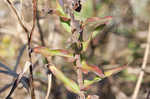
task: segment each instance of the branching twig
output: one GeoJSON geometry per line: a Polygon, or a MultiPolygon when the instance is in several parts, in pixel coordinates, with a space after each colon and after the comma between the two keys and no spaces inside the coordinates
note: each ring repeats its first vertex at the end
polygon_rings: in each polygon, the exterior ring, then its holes
{"type": "Polygon", "coordinates": [[[140,71],[140,74],[138,80],[136,84],[136,86],[134,90],[134,92],[132,96],[132,99],[137,99],[137,97],[139,90],[141,86],[142,81],[144,76],[144,71],[141,71],[144,70],[146,67],[146,66],[148,58],[150,45],[150,24],[149,22],[149,27],[147,39],[146,49],[145,50],[144,57],[141,69],[143,69],[140,71]]]}
{"type": "MultiPolygon", "coordinates": [[[[28,37],[29,37],[28,40],[28,53],[31,64],[32,64],[32,59],[31,52],[32,54],[31,46],[31,42],[33,33],[35,28],[36,20],[36,14],[37,10],[36,12],[37,8],[37,4],[36,0],[32,0],[33,10],[33,22],[31,31],[28,37]]],[[[34,99],[35,99],[34,87],[33,82],[33,74],[32,65],[30,65],[30,80],[31,94],[31,98],[34,99]]]]}
{"type": "Polygon", "coordinates": [[[32,50],[31,49],[31,45],[32,35],[34,31],[36,20],[36,12],[37,6],[36,8],[37,4],[36,0],[34,0],[32,1],[33,5],[33,23],[32,28],[30,33],[29,30],[26,28],[21,19],[19,16],[18,12],[17,11],[13,5],[10,1],[11,0],[7,0],[7,4],[8,3],[15,14],[16,15],[20,25],[21,25],[25,32],[26,32],[28,41],[28,53],[31,64],[30,67],[30,83],[31,87],[30,85],[31,89],[31,95],[32,99],[35,99],[34,89],[33,84],[33,79],[32,64],[32,59],[31,54],[32,50]]]}

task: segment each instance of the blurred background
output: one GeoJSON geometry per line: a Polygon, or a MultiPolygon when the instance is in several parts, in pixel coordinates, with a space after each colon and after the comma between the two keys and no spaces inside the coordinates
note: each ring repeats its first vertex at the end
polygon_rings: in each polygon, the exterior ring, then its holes
{"type": "MultiPolygon", "coordinates": [[[[81,0],[82,8],[81,13],[78,17],[83,20],[89,17],[98,17],[113,16],[112,24],[107,26],[102,30],[98,32],[100,33],[91,42],[85,55],[89,63],[97,65],[105,68],[109,67],[118,66],[122,66],[129,63],[129,67],[123,71],[111,77],[105,79],[99,82],[94,84],[87,93],[92,95],[96,94],[102,99],[129,99],[133,92],[143,59],[148,31],[148,25],[149,15],[147,10],[150,6],[149,2],[144,5],[144,7],[140,7],[141,2],[136,2],[133,0],[81,0]],[[138,5],[139,9],[136,9],[138,5]]],[[[13,70],[15,65],[18,64],[17,73],[21,72],[25,63],[28,59],[28,55],[25,46],[27,42],[26,34],[18,22],[15,15],[7,4],[5,0],[0,0],[0,62],[8,66],[13,70]],[[16,63],[18,56],[22,53],[19,63],[16,63]]],[[[68,44],[68,38],[72,35],[67,30],[65,26],[61,24],[58,16],[54,15],[47,15],[40,19],[37,24],[34,32],[32,42],[33,46],[37,46],[42,45],[39,31],[42,32],[45,44],[46,47],[53,48],[67,48],[68,44]],[[38,25],[38,24],[40,24],[40,29],[38,25]]],[[[35,82],[34,80],[35,87],[35,91],[37,99],[42,99],[45,97],[47,89],[47,78],[46,71],[44,67],[44,63],[41,55],[33,54],[33,60],[35,64],[34,72],[35,82]]],[[[22,18],[26,27],[30,30],[32,26],[32,0],[12,0],[13,3],[19,14],[22,18]]],[[[78,97],[71,92],[67,91],[60,81],[56,80],[54,84],[52,89],[52,93],[49,99],[74,99],[78,97]]],[[[65,59],[58,57],[53,57],[52,59],[55,64],[69,77],[74,80],[76,80],[76,74],[74,70],[70,67],[71,63],[66,62],[65,59]]],[[[146,72],[142,84],[140,91],[138,95],[138,99],[146,99],[147,94],[150,90],[150,78],[149,80],[150,67],[149,66],[150,62],[148,59],[148,65],[145,71],[146,72]]],[[[12,95],[13,99],[30,99],[28,92],[20,84],[19,86],[12,95]]],[[[56,0],[38,0],[38,11],[42,11],[42,9],[56,8],[56,0]]],[[[0,89],[6,85],[11,83],[14,79],[13,77],[5,74],[0,73],[0,89]]],[[[0,99],[4,99],[8,94],[11,87],[10,87],[4,91],[0,91],[0,99]]],[[[90,74],[85,76],[90,79],[91,75],[90,74]]]]}

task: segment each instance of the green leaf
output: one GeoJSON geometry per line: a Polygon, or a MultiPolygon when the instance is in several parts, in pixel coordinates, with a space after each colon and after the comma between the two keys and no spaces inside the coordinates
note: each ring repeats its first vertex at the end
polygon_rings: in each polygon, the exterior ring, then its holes
{"type": "Polygon", "coordinates": [[[58,79],[63,83],[68,90],[75,93],[79,95],[80,93],[80,89],[78,85],[72,80],[68,78],[59,70],[54,66],[49,66],[49,67],[52,72],[56,77],[58,79]]]}
{"type": "Polygon", "coordinates": [[[60,20],[62,25],[67,32],[71,33],[70,21],[70,17],[64,12],[64,4],[63,0],[56,0],[56,4],[57,8],[55,9],[58,10],[54,13],[60,17],[60,20]]]}
{"type": "Polygon", "coordinates": [[[104,70],[104,72],[105,76],[103,77],[96,77],[92,80],[84,80],[84,89],[88,89],[88,87],[95,83],[100,81],[105,78],[117,73],[125,69],[127,66],[120,66],[122,67],[118,67],[107,70],[104,70]]]}
{"type": "Polygon", "coordinates": [[[100,81],[101,80],[103,79],[99,77],[96,77],[92,80],[84,80],[84,88],[86,89],[91,85],[95,83],[100,81]]]}
{"type": "Polygon", "coordinates": [[[105,77],[108,77],[121,71],[125,69],[127,66],[125,65],[126,66],[122,66],[114,68],[107,70],[104,71],[105,77]]]}
{"type": "Polygon", "coordinates": [[[91,34],[87,41],[82,42],[83,47],[83,51],[84,53],[87,49],[89,45],[91,40],[92,40],[92,36],[93,34],[92,32],[91,34]]]}
{"type": "Polygon", "coordinates": [[[71,54],[68,50],[60,49],[51,49],[44,47],[36,47],[32,50],[36,53],[39,53],[46,57],[49,56],[62,56],[68,58],[74,58],[72,52],[71,54]]]}
{"type": "Polygon", "coordinates": [[[94,65],[90,65],[88,64],[84,61],[82,61],[82,70],[84,73],[88,73],[89,71],[93,72],[100,77],[102,77],[103,79],[104,75],[103,72],[98,66],[94,65]]]}
{"type": "Polygon", "coordinates": [[[63,0],[56,0],[56,9],[58,10],[62,17],[63,16],[67,16],[64,11],[64,4],[63,0]]]}
{"type": "Polygon", "coordinates": [[[69,24],[65,22],[60,21],[62,22],[61,23],[64,29],[69,33],[71,33],[71,27],[69,22],[69,24]]]}

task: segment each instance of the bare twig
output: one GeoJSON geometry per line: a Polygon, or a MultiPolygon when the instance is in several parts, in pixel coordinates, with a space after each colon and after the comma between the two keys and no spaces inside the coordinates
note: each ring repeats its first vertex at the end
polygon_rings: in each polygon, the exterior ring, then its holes
{"type": "Polygon", "coordinates": [[[33,22],[32,27],[29,38],[29,42],[28,40],[29,45],[30,45],[32,37],[34,30],[36,22],[36,17],[37,13],[36,15],[37,11],[37,4],[36,0],[32,0],[33,6],[33,22]]]}
{"type": "Polygon", "coordinates": [[[51,89],[52,78],[52,74],[49,73],[48,76],[48,86],[47,93],[45,99],[48,99],[51,89]]]}
{"type": "Polygon", "coordinates": [[[134,92],[132,96],[132,99],[137,99],[137,97],[139,90],[141,86],[142,81],[144,76],[144,71],[141,71],[143,70],[147,67],[146,66],[148,58],[150,45],[150,24],[149,22],[149,27],[147,39],[147,43],[145,51],[144,56],[143,62],[141,68],[142,69],[140,72],[140,76],[139,74],[138,80],[135,87],[134,92]]]}
{"type": "Polygon", "coordinates": [[[19,22],[19,23],[24,30],[27,35],[27,38],[29,38],[29,34],[28,36],[29,31],[25,26],[20,17],[19,16],[19,15],[16,9],[12,3],[12,2],[9,1],[11,0],[7,0],[7,2],[15,14],[19,22]]]}
{"type": "Polygon", "coordinates": [[[36,16],[37,21],[37,25],[40,36],[40,38],[42,46],[45,46],[44,37],[43,33],[39,20],[39,14],[37,12],[37,18],[36,16]]]}

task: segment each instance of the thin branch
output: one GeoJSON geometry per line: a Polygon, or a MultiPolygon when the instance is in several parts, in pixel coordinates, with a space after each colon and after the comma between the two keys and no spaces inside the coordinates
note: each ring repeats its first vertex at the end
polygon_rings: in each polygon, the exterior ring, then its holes
{"type": "Polygon", "coordinates": [[[23,45],[19,52],[19,55],[18,55],[16,63],[14,67],[14,71],[16,72],[18,66],[22,56],[26,47],[26,43],[25,45],[23,45]]]}
{"type": "MultiPolygon", "coordinates": [[[[36,13],[37,18],[36,16],[38,30],[40,35],[40,38],[42,46],[45,46],[44,37],[42,29],[39,21],[40,19],[40,17],[38,11],[36,13]]],[[[37,8],[38,10],[38,6],[37,4],[37,8]]]]}
{"type": "Polygon", "coordinates": [[[148,58],[150,45],[150,24],[149,22],[149,26],[147,39],[147,43],[145,51],[144,56],[143,62],[141,68],[143,69],[140,71],[140,76],[139,74],[138,80],[136,84],[136,86],[134,90],[134,92],[132,96],[132,99],[137,99],[138,93],[140,89],[141,85],[144,75],[144,71],[141,71],[143,70],[147,67],[146,66],[148,58]]]}
{"type": "MultiPolygon", "coordinates": [[[[31,63],[30,68],[30,79],[31,91],[31,95],[32,99],[35,99],[35,97],[33,85],[33,81],[32,68],[31,51],[32,52],[31,50],[30,43],[32,35],[33,32],[35,27],[36,13],[36,0],[33,0],[33,14],[34,12],[33,19],[33,26],[29,35],[29,30],[26,28],[21,19],[19,16],[18,12],[17,11],[13,5],[11,1],[10,3],[10,0],[7,0],[7,2],[17,17],[17,18],[19,22],[19,23],[22,27],[26,33],[28,41],[28,50],[29,58],[31,63]]],[[[11,94],[11,91],[10,94],[9,93],[8,98],[11,94]]],[[[13,87],[12,90],[13,92],[13,87]]],[[[17,82],[17,79],[16,80],[17,82]]]]}
{"type": "Polygon", "coordinates": [[[12,2],[9,1],[11,0],[7,0],[7,2],[15,14],[19,22],[19,23],[26,33],[27,34],[27,38],[29,38],[29,34],[28,36],[29,31],[25,26],[20,17],[19,16],[19,15],[16,9],[12,3],[12,2]]]}
{"type": "MultiPolygon", "coordinates": [[[[40,19],[38,11],[36,13],[37,18],[36,16],[37,26],[39,31],[41,43],[42,46],[46,46],[44,41],[44,37],[42,29],[39,21],[40,21],[40,19]]],[[[49,97],[49,96],[51,89],[52,81],[52,77],[51,70],[50,72],[48,68],[48,86],[47,93],[45,99],[48,99],[49,97]]],[[[45,57],[43,58],[46,60],[46,64],[50,63],[49,62],[47,58],[45,57]]],[[[37,8],[38,10],[38,5],[37,8]]]]}
{"type": "Polygon", "coordinates": [[[35,99],[34,87],[33,82],[33,70],[32,66],[33,66],[32,62],[32,58],[31,53],[32,53],[31,46],[31,42],[33,33],[35,28],[36,20],[36,14],[37,10],[36,12],[37,8],[37,4],[36,0],[32,0],[33,12],[33,22],[31,31],[29,35],[28,42],[28,53],[31,64],[29,69],[30,71],[30,82],[31,94],[31,98],[34,99],[35,99]]]}
{"type": "Polygon", "coordinates": [[[37,11],[37,4],[36,0],[32,0],[33,6],[33,21],[32,28],[30,34],[28,44],[29,42],[29,46],[30,45],[33,33],[35,28],[36,21],[36,17],[37,13],[36,15],[37,11]]]}

